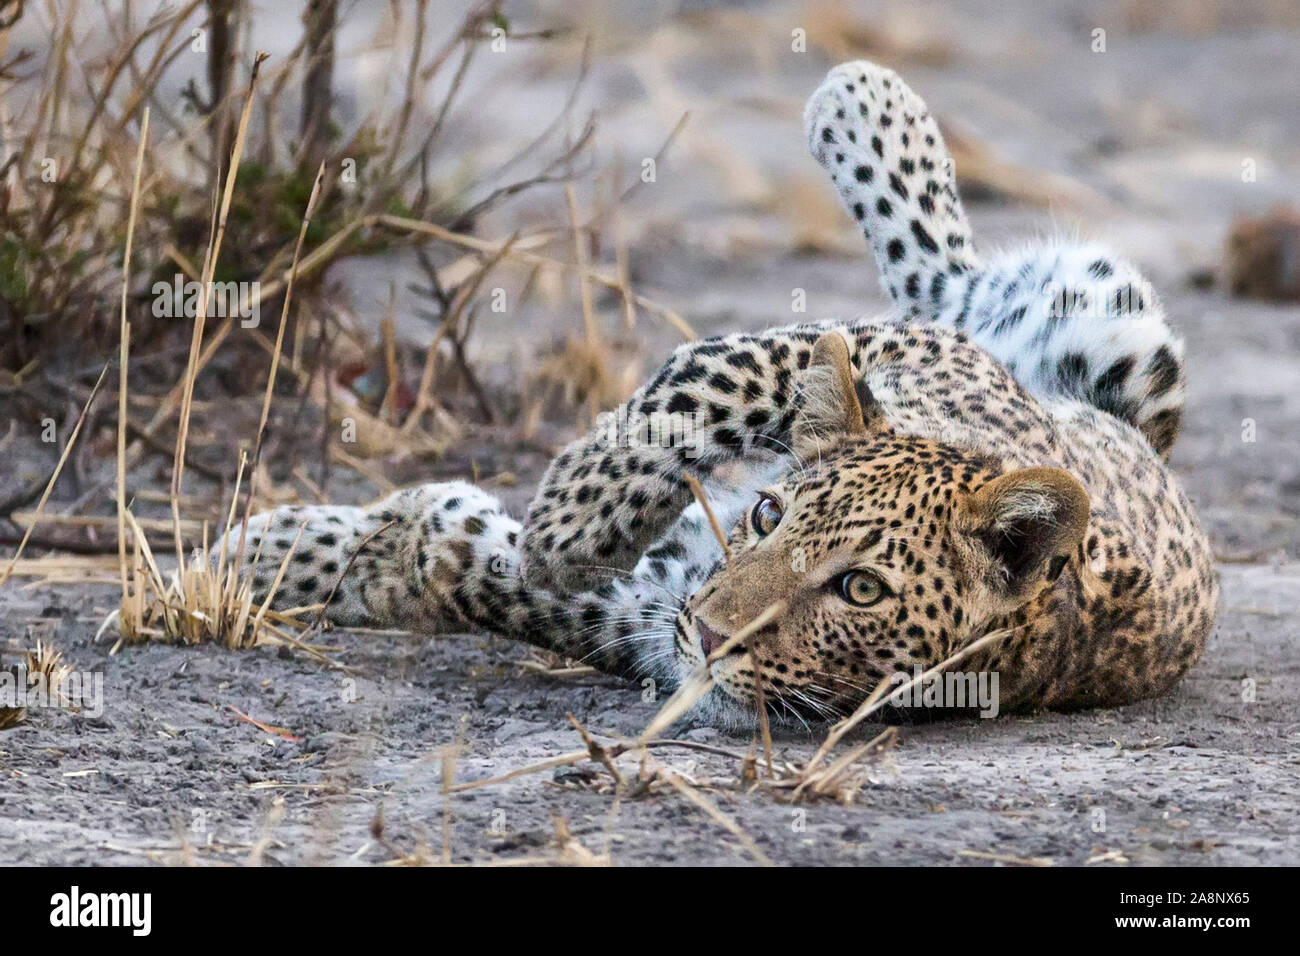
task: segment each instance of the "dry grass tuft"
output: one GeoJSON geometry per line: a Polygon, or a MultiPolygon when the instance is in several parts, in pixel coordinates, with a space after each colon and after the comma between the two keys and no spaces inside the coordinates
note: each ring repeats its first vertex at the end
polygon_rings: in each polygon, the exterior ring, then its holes
{"type": "MultiPolygon", "coordinates": [[[[270,609],[295,548],[286,554],[266,599],[259,604],[253,601],[252,577],[257,565],[257,556],[241,571],[223,545],[215,567],[208,559],[206,551],[196,552],[167,575],[161,571],[148,542],[131,512],[123,514],[134,546],[122,573],[125,580],[120,607],[105,619],[96,638],[115,625],[120,637],[110,653],[116,653],[122,646],[154,641],[185,644],[217,643],[231,650],[274,644],[294,647],[328,660],[304,642],[301,635],[311,626],[311,615],[322,607],[315,605],[280,611],[270,609]]],[[[234,507],[224,529],[227,536],[234,528],[234,507]]]]}
{"type": "MultiPolygon", "coordinates": [[[[323,659],[300,636],[310,625],[305,615],[322,608],[312,606],[279,611],[270,610],[302,531],[284,557],[266,598],[258,605],[253,600],[253,580],[260,554],[246,562],[244,552],[260,457],[286,323],[305,236],[320,192],[324,168],[318,173],[299,232],[291,266],[254,449],[254,464],[235,552],[228,551],[247,459],[242,454],[217,560],[209,562],[206,536],[201,550],[186,557],[183,547],[181,509],[183,470],[195,380],[201,364],[203,317],[206,313],[206,301],[199,304],[185,377],[181,384],[180,422],[177,433],[170,497],[177,565],[169,575],[162,572],[137,518],[129,510],[125,495],[127,459],[126,438],[130,329],[127,308],[131,250],[148,126],[146,109],[137,157],[123,271],[121,322],[117,490],[121,604],[104,622],[97,637],[114,624],[120,636],[111,653],[125,645],[153,640],[185,644],[218,643],[232,650],[272,644],[297,647],[323,659]]],[[[204,259],[202,299],[214,275],[254,97],[257,75],[255,66],[237,131],[215,229],[204,259]]]]}
{"type": "Polygon", "coordinates": [[[28,651],[25,656],[26,669],[29,676],[34,676],[45,682],[47,687],[56,688],[62,686],[68,675],[72,672],[72,668],[66,661],[62,652],[55,648],[51,643],[37,640],[34,648],[28,651]]]}
{"type": "Polygon", "coordinates": [[[19,706],[0,705],[0,731],[12,729],[20,725],[25,722],[27,714],[27,708],[19,706]]]}
{"type": "Polygon", "coordinates": [[[811,761],[806,765],[787,764],[779,768],[769,786],[776,794],[790,802],[814,802],[820,800],[827,800],[851,806],[862,787],[870,781],[870,771],[883,756],[894,749],[898,742],[898,728],[889,727],[869,741],[852,748],[825,766],[814,765],[811,761]]]}
{"type": "Polygon", "coordinates": [[[635,385],[628,382],[627,377],[617,378],[611,370],[611,351],[608,344],[599,340],[594,342],[585,339],[569,338],[553,353],[542,357],[536,370],[531,377],[533,388],[545,397],[554,397],[563,406],[586,406],[589,420],[594,421],[594,409],[613,407],[632,393],[635,385]]]}
{"type": "MultiPolygon", "coordinates": [[[[28,687],[43,687],[51,702],[75,707],[77,702],[65,697],[63,691],[68,677],[73,669],[66,661],[62,652],[49,643],[38,639],[34,647],[23,654],[22,667],[17,672],[28,687]]],[[[28,708],[19,706],[0,705],[0,731],[12,729],[27,721],[28,708]]]]}
{"type": "MultiPolygon", "coordinates": [[[[737,793],[761,791],[784,803],[805,803],[825,801],[851,805],[876,769],[899,743],[899,730],[892,726],[832,758],[831,753],[850,731],[885,707],[891,682],[885,679],[852,714],[833,726],[816,753],[805,763],[773,760],[770,739],[764,734],[767,774],[760,775],[753,746],[748,754],[692,741],[658,738],[658,734],[688,712],[714,686],[707,664],[733,647],[747,644],[753,635],[785,612],[784,602],[776,602],[727,641],[667,701],[639,738],[604,743],[569,715],[585,747],[493,777],[446,787],[447,794],[493,786],[530,775],[586,764],[589,769],[569,773],[557,785],[627,798],[648,798],[672,791],[689,801],[731,834],[754,860],[766,866],[772,863],[755,841],[704,792],[710,790],[737,793]],[[738,772],[731,778],[692,779],[683,771],[662,765],[653,759],[650,752],[666,748],[694,750],[734,759],[738,772]],[[629,756],[638,758],[637,770],[620,769],[617,761],[629,756]]],[[[909,688],[1007,638],[1014,629],[1004,629],[985,635],[902,686],[909,688]]]]}

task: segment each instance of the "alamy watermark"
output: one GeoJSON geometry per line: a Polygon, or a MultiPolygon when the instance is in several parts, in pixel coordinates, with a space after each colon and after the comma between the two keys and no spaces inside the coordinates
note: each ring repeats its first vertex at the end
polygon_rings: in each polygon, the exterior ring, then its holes
{"type": "Polygon", "coordinates": [[[152,894],[147,892],[118,893],[100,892],[82,892],[78,885],[72,885],[68,893],[57,893],[51,896],[50,926],[61,928],[91,927],[96,928],[128,928],[136,938],[149,936],[151,932],[152,894]]]}
{"type": "Polygon", "coordinates": [[[640,447],[683,448],[685,457],[693,459],[698,457],[706,428],[704,416],[700,411],[682,412],[655,412],[647,414],[620,405],[616,410],[599,415],[596,422],[597,431],[602,433],[605,442],[615,447],[634,449],[640,447]]]}
{"type": "Polygon", "coordinates": [[[1113,281],[1086,281],[1074,282],[1067,286],[1055,279],[1044,283],[1041,292],[1048,302],[1048,317],[1054,319],[1075,317],[1093,319],[1115,319],[1129,316],[1142,317],[1151,304],[1150,291],[1134,281],[1120,284],[1113,281]]]}
{"type": "Polygon", "coordinates": [[[17,710],[60,709],[76,710],[91,718],[97,718],[103,715],[103,692],[104,676],[102,672],[60,671],[56,679],[52,679],[43,671],[29,671],[25,663],[18,663],[12,669],[0,670],[0,707],[17,710]]]}
{"type": "Polygon", "coordinates": [[[900,708],[929,708],[978,709],[980,718],[993,718],[999,714],[999,672],[993,671],[964,672],[952,671],[926,673],[917,664],[912,675],[899,670],[890,676],[890,683],[897,686],[888,696],[891,705],[900,708]]]}
{"type": "Polygon", "coordinates": [[[196,317],[202,304],[207,317],[238,317],[242,328],[256,328],[260,322],[260,303],[261,295],[259,282],[209,282],[205,300],[203,283],[188,279],[178,272],[172,282],[158,281],[152,287],[153,302],[152,315],[161,318],[196,317]]]}

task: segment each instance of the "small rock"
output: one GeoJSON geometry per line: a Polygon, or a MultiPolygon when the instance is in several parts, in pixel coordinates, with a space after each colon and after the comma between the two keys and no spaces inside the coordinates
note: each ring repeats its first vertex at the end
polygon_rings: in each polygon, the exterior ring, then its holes
{"type": "Polygon", "coordinates": [[[352,739],[350,735],[334,731],[328,731],[313,735],[306,740],[303,745],[303,750],[308,753],[323,752],[328,751],[352,739]]]}
{"type": "Polygon", "coordinates": [[[715,740],[719,737],[719,733],[717,729],[712,727],[696,727],[686,732],[683,736],[684,739],[694,742],[706,743],[715,740]]]}
{"type": "Polygon", "coordinates": [[[507,719],[498,727],[493,736],[495,742],[499,744],[514,739],[532,734],[538,731],[538,727],[535,723],[517,719],[507,719]]]}
{"type": "Polygon", "coordinates": [[[1250,298],[1289,302],[1300,301],[1300,210],[1283,204],[1263,216],[1238,218],[1228,236],[1225,255],[1229,290],[1235,295],[1250,298]]]}

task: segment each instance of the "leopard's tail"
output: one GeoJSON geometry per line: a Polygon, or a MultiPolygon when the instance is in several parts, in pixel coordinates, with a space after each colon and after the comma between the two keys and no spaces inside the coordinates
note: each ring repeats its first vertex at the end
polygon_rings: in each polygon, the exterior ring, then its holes
{"type": "Polygon", "coordinates": [[[956,189],[954,166],[937,123],[922,99],[893,71],[863,60],[835,66],[809,100],[805,109],[805,128],[811,154],[827,170],[847,211],[860,226],[874,253],[883,287],[906,316],[934,317],[951,303],[963,284],[955,279],[979,267],[969,224],[956,189]]]}
{"type": "Polygon", "coordinates": [[[1157,453],[1167,458],[1180,429],[1186,392],[1183,341],[1169,324],[1157,293],[1135,266],[1100,243],[1063,240],[996,257],[978,274],[971,274],[959,300],[937,318],[940,323],[967,332],[972,339],[1004,363],[1023,385],[1042,398],[1064,398],[1083,401],[1136,427],[1157,453]]]}

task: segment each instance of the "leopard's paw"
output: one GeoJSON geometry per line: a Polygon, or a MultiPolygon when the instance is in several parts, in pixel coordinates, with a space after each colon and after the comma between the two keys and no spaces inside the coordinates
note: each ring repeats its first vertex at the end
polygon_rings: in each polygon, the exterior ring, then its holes
{"type": "MultiPolygon", "coordinates": [[[[493,496],[465,482],[431,483],[395,493],[368,507],[324,506],[283,507],[250,519],[244,550],[256,600],[264,600],[283,564],[285,571],[272,603],[279,609],[327,603],[327,618],[343,626],[427,630],[461,619],[456,604],[457,589],[483,572],[507,573],[517,569],[516,522],[509,518],[493,496]]],[[[214,564],[224,546],[227,562],[234,562],[242,529],[237,527],[210,551],[214,564]]]]}
{"type": "Polygon", "coordinates": [[[254,601],[264,602],[283,566],[284,572],[271,603],[277,610],[324,603],[339,584],[330,607],[330,618],[339,623],[359,623],[364,616],[359,577],[350,572],[345,579],[342,574],[370,526],[364,509],[344,506],[286,506],[250,517],[246,534],[239,523],[208,551],[212,566],[223,560],[228,567],[237,562],[243,538],[243,571],[251,581],[254,601]]]}

